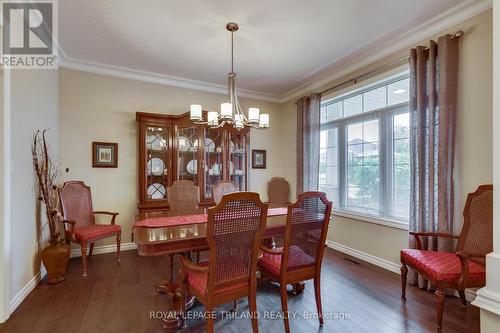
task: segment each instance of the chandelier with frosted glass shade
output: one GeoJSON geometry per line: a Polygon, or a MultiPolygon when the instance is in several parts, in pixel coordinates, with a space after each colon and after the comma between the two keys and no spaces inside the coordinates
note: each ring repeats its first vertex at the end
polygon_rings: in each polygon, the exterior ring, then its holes
{"type": "Polygon", "coordinates": [[[201,124],[205,124],[210,127],[214,128],[223,126],[227,123],[232,124],[235,128],[240,129],[246,126],[249,127],[264,129],[269,128],[269,114],[264,113],[260,113],[259,108],[251,107],[248,110],[248,116],[243,112],[236,93],[236,74],[233,69],[233,38],[234,32],[238,30],[238,24],[231,22],[226,25],[226,29],[231,32],[231,71],[228,75],[228,101],[221,104],[220,112],[214,111],[208,111],[206,122],[203,117],[203,111],[202,106],[198,104],[194,104],[190,106],[190,118],[194,123],[201,124]]]}

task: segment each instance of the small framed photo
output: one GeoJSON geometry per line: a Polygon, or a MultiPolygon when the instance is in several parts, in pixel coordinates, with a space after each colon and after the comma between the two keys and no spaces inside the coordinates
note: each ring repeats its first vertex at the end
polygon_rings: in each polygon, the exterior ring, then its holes
{"type": "Polygon", "coordinates": [[[92,158],[92,166],[95,168],[103,167],[104,168],[118,168],[118,143],[100,142],[92,142],[92,149],[93,153],[92,158]]]}
{"type": "Polygon", "coordinates": [[[252,168],[257,169],[265,169],[266,167],[266,150],[252,150],[252,168]]]}

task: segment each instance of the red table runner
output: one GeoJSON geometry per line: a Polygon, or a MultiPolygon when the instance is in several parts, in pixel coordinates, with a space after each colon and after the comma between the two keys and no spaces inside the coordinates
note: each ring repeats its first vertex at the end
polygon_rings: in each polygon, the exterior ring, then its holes
{"type": "MultiPolygon", "coordinates": [[[[138,221],[134,225],[134,227],[144,227],[151,228],[166,227],[184,225],[188,224],[207,223],[207,214],[198,214],[196,215],[173,216],[167,217],[160,217],[150,218],[138,221]]],[[[278,208],[272,208],[268,209],[268,217],[274,216],[285,215],[287,214],[287,207],[280,207],[278,208]]]]}

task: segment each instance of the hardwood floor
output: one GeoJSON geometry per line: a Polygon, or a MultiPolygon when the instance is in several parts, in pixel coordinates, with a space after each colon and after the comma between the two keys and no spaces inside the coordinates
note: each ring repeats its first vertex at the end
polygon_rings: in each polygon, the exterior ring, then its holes
{"type": "MultiPolygon", "coordinates": [[[[122,263],[116,264],[114,254],[95,255],[89,262],[87,279],[80,278],[81,261],[77,259],[71,260],[67,280],[60,284],[51,286],[41,282],[4,324],[0,325],[0,332],[163,332],[158,319],[150,319],[150,313],[164,311],[168,308],[166,295],[158,295],[154,288],[155,282],[167,274],[166,258],[139,257],[135,251],[127,251],[122,253],[122,263]]],[[[411,286],[407,287],[407,302],[400,301],[400,276],[327,248],[325,252],[322,279],[323,311],[331,316],[345,314],[348,318],[326,319],[324,329],[319,329],[318,319],[304,319],[304,313],[316,314],[313,285],[308,280],[304,294],[288,297],[289,310],[297,312],[298,317],[290,320],[291,332],[367,332],[371,333],[434,332],[435,312],[433,294],[411,286]],[[360,263],[354,263],[344,258],[352,259],[360,263]]],[[[463,309],[457,297],[447,297],[444,312],[443,332],[479,332],[479,309],[471,305],[463,309]]],[[[258,286],[258,309],[261,315],[259,322],[260,332],[284,332],[282,319],[264,319],[263,315],[276,313],[281,309],[279,286],[264,282],[258,286]]],[[[220,307],[215,327],[217,332],[251,332],[251,320],[243,318],[249,306],[245,299],[239,302],[238,316],[243,319],[221,319],[222,313],[231,309],[232,303],[220,307]]],[[[181,332],[204,332],[204,319],[189,319],[188,326],[181,332]]],[[[190,316],[199,315],[204,310],[200,304],[190,310],[190,316]]]]}

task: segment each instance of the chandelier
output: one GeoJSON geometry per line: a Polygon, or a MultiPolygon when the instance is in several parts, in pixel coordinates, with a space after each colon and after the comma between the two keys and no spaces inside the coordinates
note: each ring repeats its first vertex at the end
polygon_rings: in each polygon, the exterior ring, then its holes
{"type": "Polygon", "coordinates": [[[231,34],[231,71],[228,75],[228,101],[221,104],[220,112],[214,111],[208,111],[207,116],[207,121],[204,121],[203,116],[203,111],[202,106],[198,104],[194,104],[190,106],[190,118],[194,123],[207,125],[213,128],[222,127],[227,123],[232,125],[239,130],[246,126],[249,127],[264,129],[269,128],[269,114],[261,113],[260,112],[259,108],[251,107],[248,110],[248,116],[243,112],[236,93],[236,74],[233,68],[233,35],[238,29],[238,24],[231,22],[226,24],[226,28],[231,34]]]}

